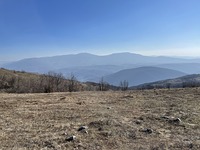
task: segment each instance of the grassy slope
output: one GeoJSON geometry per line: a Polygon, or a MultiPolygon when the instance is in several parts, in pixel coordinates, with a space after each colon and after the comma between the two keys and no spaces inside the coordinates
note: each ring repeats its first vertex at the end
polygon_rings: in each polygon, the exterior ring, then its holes
{"type": "Polygon", "coordinates": [[[18,77],[29,79],[34,78],[38,78],[40,75],[39,74],[29,73],[21,71],[17,71],[4,69],[0,69],[0,76],[13,77],[15,77],[20,76],[18,77]]]}
{"type": "Polygon", "coordinates": [[[111,149],[127,150],[134,149],[188,149],[192,147],[194,149],[200,149],[200,105],[199,101],[200,97],[200,89],[175,89],[171,90],[166,90],[130,91],[124,92],[88,92],[66,93],[38,94],[0,94],[0,149],[9,149],[13,148],[18,149],[42,149],[40,148],[53,149],[111,149]],[[161,118],[163,115],[173,117],[179,117],[182,121],[180,125],[173,124],[161,118]],[[88,134],[76,131],[82,125],[88,125],[88,134]],[[64,139],[74,134],[78,138],[73,142],[68,142],[64,139]],[[149,128],[153,130],[151,134],[140,132],[144,128],[149,128]]]}
{"type": "MultiPolygon", "coordinates": [[[[4,87],[3,85],[9,85],[9,89],[16,88],[15,82],[16,83],[20,82],[19,83],[19,85],[23,92],[22,93],[30,93],[30,91],[43,92],[45,92],[42,90],[38,90],[37,87],[39,86],[35,86],[35,85],[39,84],[40,86],[40,82],[44,84],[40,87],[47,85],[49,81],[48,82],[48,78],[44,79],[44,77],[42,74],[30,73],[22,71],[17,71],[4,69],[0,69],[0,86],[2,85],[2,88],[4,92],[4,87]],[[14,77],[14,85],[9,84],[12,80],[14,77]],[[23,90],[24,87],[27,90],[23,90]],[[42,80],[41,78],[42,76],[42,80]],[[37,84],[36,83],[37,81],[37,84]]],[[[93,85],[91,84],[93,83],[82,83],[78,81],[77,84],[77,86],[78,90],[89,89],[89,88],[94,89],[98,86],[97,84],[93,85]]],[[[68,83],[69,81],[68,79],[64,79],[61,84],[68,83]]],[[[67,86],[66,88],[65,85],[60,85],[64,87],[60,90],[63,91],[67,90],[67,86]]],[[[12,93],[15,92],[17,93],[16,90],[12,91],[11,89],[12,93]]],[[[8,92],[10,90],[5,89],[8,92]]],[[[22,92],[18,92],[20,93],[22,92]]]]}

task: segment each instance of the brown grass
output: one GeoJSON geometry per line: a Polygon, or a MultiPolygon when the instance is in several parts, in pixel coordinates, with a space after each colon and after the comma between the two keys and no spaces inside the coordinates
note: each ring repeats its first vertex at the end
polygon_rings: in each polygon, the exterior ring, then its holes
{"type": "Polygon", "coordinates": [[[40,94],[0,94],[0,149],[83,149],[92,150],[99,149],[112,150],[116,149],[123,150],[138,149],[142,150],[149,149],[155,150],[160,149],[200,149],[200,89],[192,89],[154,90],[117,92],[88,92],[66,93],[40,94]],[[181,119],[181,124],[176,124],[165,119],[164,117],[173,117],[181,119]],[[88,133],[76,131],[83,125],[88,126],[88,133]],[[77,136],[75,140],[71,142],[66,141],[66,138],[73,135],[77,136]],[[152,129],[152,133],[145,132],[145,129],[152,129]]]}

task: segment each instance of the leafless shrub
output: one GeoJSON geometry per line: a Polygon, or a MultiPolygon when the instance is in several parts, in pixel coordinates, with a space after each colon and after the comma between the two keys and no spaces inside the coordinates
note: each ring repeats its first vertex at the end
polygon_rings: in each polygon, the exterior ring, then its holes
{"type": "Polygon", "coordinates": [[[68,76],[68,81],[67,88],[69,92],[74,92],[78,91],[78,82],[74,74],[70,74],[72,75],[69,77],[68,76]]]}
{"type": "Polygon", "coordinates": [[[99,90],[101,91],[105,91],[109,90],[109,84],[105,81],[104,81],[103,77],[102,77],[99,83],[99,90]]]}
{"type": "Polygon", "coordinates": [[[129,90],[128,89],[129,84],[127,80],[123,80],[125,81],[121,81],[120,84],[120,89],[123,91],[129,90]]]}

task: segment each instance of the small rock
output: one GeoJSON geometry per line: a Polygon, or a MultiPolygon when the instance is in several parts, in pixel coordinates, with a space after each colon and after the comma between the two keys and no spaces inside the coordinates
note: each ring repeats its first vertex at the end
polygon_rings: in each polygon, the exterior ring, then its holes
{"type": "Polygon", "coordinates": [[[180,118],[169,117],[167,116],[162,116],[161,119],[163,119],[169,122],[169,123],[176,124],[180,124],[182,122],[180,118]]]}
{"type": "Polygon", "coordinates": [[[80,101],[75,104],[80,105],[82,105],[86,103],[84,101],[80,101]]]}
{"type": "Polygon", "coordinates": [[[88,134],[88,131],[87,130],[83,130],[84,133],[88,134]]]}
{"type": "Polygon", "coordinates": [[[99,126],[98,131],[103,131],[103,129],[104,128],[100,127],[99,126]]]}
{"type": "Polygon", "coordinates": [[[154,132],[153,131],[152,129],[146,129],[145,132],[150,134],[154,132]]]}
{"type": "Polygon", "coordinates": [[[44,142],[45,147],[51,148],[55,148],[51,142],[47,141],[44,142]]]}
{"type": "Polygon", "coordinates": [[[68,135],[68,133],[66,132],[64,133],[61,134],[63,135],[68,135]]]}
{"type": "Polygon", "coordinates": [[[66,97],[61,97],[60,100],[62,100],[66,99],[66,97]]]}
{"type": "Polygon", "coordinates": [[[86,126],[81,126],[78,130],[78,131],[87,130],[89,128],[86,126]]]}
{"type": "Polygon", "coordinates": [[[66,137],[66,141],[71,142],[69,141],[74,141],[76,138],[76,136],[71,136],[67,138],[66,137]]]}
{"type": "Polygon", "coordinates": [[[153,133],[153,130],[149,128],[145,128],[147,129],[142,129],[139,131],[144,132],[149,134],[153,133]]]}
{"type": "Polygon", "coordinates": [[[140,124],[143,122],[140,120],[136,120],[135,123],[139,125],[140,124]]]}
{"type": "Polygon", "coordinates": [[[179,118],[173,118],[169,120],[169,123],[178,124],[182,123],[181,122],[181,119],[179,118]]]}
{"type": "Polygon", "coordinates": [[[140,120],[144,120],[144,118],[142,117],[137,118],[140,120]]]}
{"type": "Polygon", "coordinates": [[[179,118],[177,118],[173,120],[175,123],[181,123],[181,119],[179,118]]]}
{"type": "Polygon", "coordinates": [[[107,107],[107,109],[111,109],[111,107],[107,107]]]}
{"type": "Polygon", "coordinates": [[[191,149],[193,148],[193,144],[191,143],[187,146],[191,149]]]}
{"type": "Polygon", "coordinates": [[[168,120],[171,119],[167,116],[161,116],[162,119],[168,120]]]}

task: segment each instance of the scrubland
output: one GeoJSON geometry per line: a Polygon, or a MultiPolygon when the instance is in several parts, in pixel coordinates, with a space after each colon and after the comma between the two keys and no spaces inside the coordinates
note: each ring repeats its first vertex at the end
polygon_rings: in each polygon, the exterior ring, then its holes
{"type": "Polygon", "coordinates": [[[59,150],[70,149],[105,150],[109,149],[112,150],[116,149],[123,150],[137,149],[144,150],[148,149],[152,150],[167,149],[174,150],[179,149],[183,150],[192,149],[200,149],[200,88],[187,88],[185,89],[141,90],[119,92],[110,91],[102,92],[87,92],[36,94],[12,94],[0,93],[0,149],[54,149],[59,150]],[[77,136],[73,141],[67,141],[66,139],[72,136],[77,136]],[[77,130],[82,126],[87,126],[88,129],[81,131],[77,130]]]}

